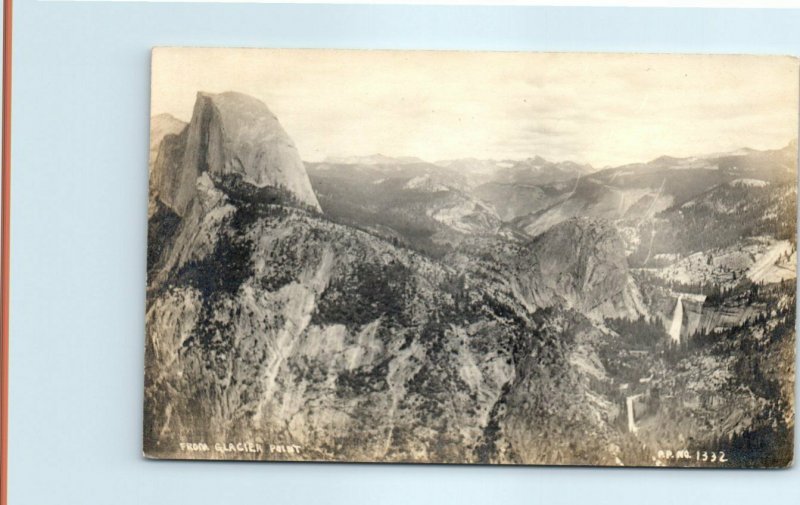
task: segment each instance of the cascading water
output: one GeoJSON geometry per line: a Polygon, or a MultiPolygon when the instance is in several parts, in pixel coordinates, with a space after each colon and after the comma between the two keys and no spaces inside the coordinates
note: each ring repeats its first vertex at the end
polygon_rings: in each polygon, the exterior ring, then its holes
{"type": "Polygon", "coordinates": [[[674,343],[680,343],[681,338],[681,334],[683,319],[683,311],[682,296],[679,296],[675,307],[672,320],[669,331],[669,335],[674,343]]]}
{"type": "Polygon", "coordinates": [[[634,401],[642,395],[638,394],[636,395],[628,396],[626,399],[626,408],[627,412],[628,428],[629,432],[634,433],[638,431],[635,421],[634,401]]]}

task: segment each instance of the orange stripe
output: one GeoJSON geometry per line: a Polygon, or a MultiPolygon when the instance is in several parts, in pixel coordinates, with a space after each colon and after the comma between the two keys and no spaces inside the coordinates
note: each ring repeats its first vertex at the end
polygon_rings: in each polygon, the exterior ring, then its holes
{"type": "Polygon", "coordinates": [[[3,57],[2,78],[3,82],[2,103],[2,222],[0,226],[1,239],[0,250],[0,287],[2,310],[0,326],[0,505],[7,505],[8,473],[8,419],[9,337],[8,333],[9,325],[9,239],[10,221],[9,217],[10,205],[10,165],[11,129],[10,125],[11,105],[11,66],[12,0],[4,0],[3,15],[3,57]]]}

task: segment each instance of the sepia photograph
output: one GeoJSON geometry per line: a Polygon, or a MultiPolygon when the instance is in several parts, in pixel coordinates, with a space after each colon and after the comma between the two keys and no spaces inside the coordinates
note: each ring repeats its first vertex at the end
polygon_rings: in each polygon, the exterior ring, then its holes
{"type": "Polygon", "coordinates": [[[152,459],[731,468],[782,468],[792,465],[795,415],[795,356],[798,94],[798,59],[786,56],[288,49],[162,48],[152,49],[145,337],[143,454],[152,459]]]}

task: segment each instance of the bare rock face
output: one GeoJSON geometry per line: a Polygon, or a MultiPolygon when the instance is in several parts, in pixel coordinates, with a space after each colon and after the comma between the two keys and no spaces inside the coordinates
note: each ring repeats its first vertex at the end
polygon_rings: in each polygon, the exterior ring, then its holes
{"type": "MultiPolygon", "coordinates": [[[[153,217],[158,211],[159,207],[157,187],[157,182],[163,179],[162,174],[158,171],[154,170],[162,144],[168,137],[167,145],[173,145],[175,141],[170,141],[183,132],[188,124],[167,113],[155,115],[151,118],[150,139],[149,160],[148,164],[149,178],[149,195],[148,218],[153,217]]],[[[166,164],[161,162],[158,169],[163,170],[166,164]]]]}
{"type": "MultiPolygon", "coordinates": [[[[527,253],[530,286],[538,286],[537,276],[562,267],[564,273],[581,263],[585,271],[534,292],[541,305],[527,307],[502,280],[493,281],[482,272],[454,268],[360,230],[332,222],[306,209],[255,200],[205,173],[198,178],[195,195],[170,243],[166,245],[151,285],[146,321],[148,337],[145,433],[147,455],[173,458],[184,439],[282,441],[304,447],[295,459],[436,462],[550,463],[576,461],[614,464],[608,445],[623,443],[606,425],[620,410],[593,390],[584,368],[601,367],[582,341],[602,341],[590,322],[569,308],[590,306],[592,298],[623,304],[615,290],[628,277],[623,263],[607,269],[592,256],[603,252],[615,235],[594,223],[571,222],[555,228],[561,247],[552,250],[534,242],[527,253]],[[587,438],[577,447],[561,448],[561,440],[587,438]]],[[[592,374],[605,391],[609,386],[603,372],[592,374]]]]}
{"type": "Polygon", "coordinates": [[[513,342],[534,332],[533,323],[521,318],[511,326],[502,319],[522,309],[507,305],[481,290],[465,288],[458,274],[424,257],[366,233],[334,223],[299,208],[265,204],[253,211],[252,202],[214,187],[210,177],[200,176],[198,194],[163,262],[147,308],[148,378],[146,397],[146,448],[148,455],[175,456],[180,439],[200,436],[207,440],[282,440],[304,447],[300,459],[458,462],[480,460],[477,450],[491,411],[513,373],[513,342]],[[489,297],[498,313],[477,314],[489,297]]]}
{"type": "Polygon", "coordinates": [[[300,202],[315,209],[320,208],[297,150],[277,119],[263,103],[254,98],[239,93],[227,92],[219,94],[198,93],[191,122],[180,135],[167,137],[163,141],[156,159],[154,187],[160,200],[177,214],[183,217],[196,192],[196,181],[203,172],[214,176],[237,175],[246,183],[259,188],[270,186],[287,190],[300,202]]]}
{"type": "Polygon", "coordinates": [[[639,291],[629,273],[622,240],[615,228],[604,220],[585,218],[577,218],[559,224],[533,240],[522,252],[518,260],[520,288],[531,303],[541,307],[564,305],[589,316],[606,317],[626,316],[635,317],[646,313],[639,291]]]}
{"type": "Polygon", "coordinates": [[[168,135],[179,135],[186,127],[188,124],[167,113],[162,113],[151,118],[150,141],[150,154],[149,165],[151,170],[155,164],[160,146],[164,138],[168,135]]]}

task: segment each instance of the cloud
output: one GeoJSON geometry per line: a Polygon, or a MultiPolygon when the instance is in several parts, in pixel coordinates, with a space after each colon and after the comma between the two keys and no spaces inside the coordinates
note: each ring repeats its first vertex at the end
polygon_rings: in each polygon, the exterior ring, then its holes
{"type": "Polygon", "coordinates": [[[465,157],[522,158],[538,155],[554,159],[569,159],[601,166],[649,160],[664,154],[680,156],[736,149],[740,147],[775,148],[797,136],[798,83],[797,60],[784,57],[523,53],[282,50],[157,49],[153,58],[152,113],[168,112],[188,121],[196,91],[219,92],[233,90],[253,95],[267,103],[295,141],[305,160],[321,159],[329,155],[382,154],[418,156],[430,160],[465,157]]]}

